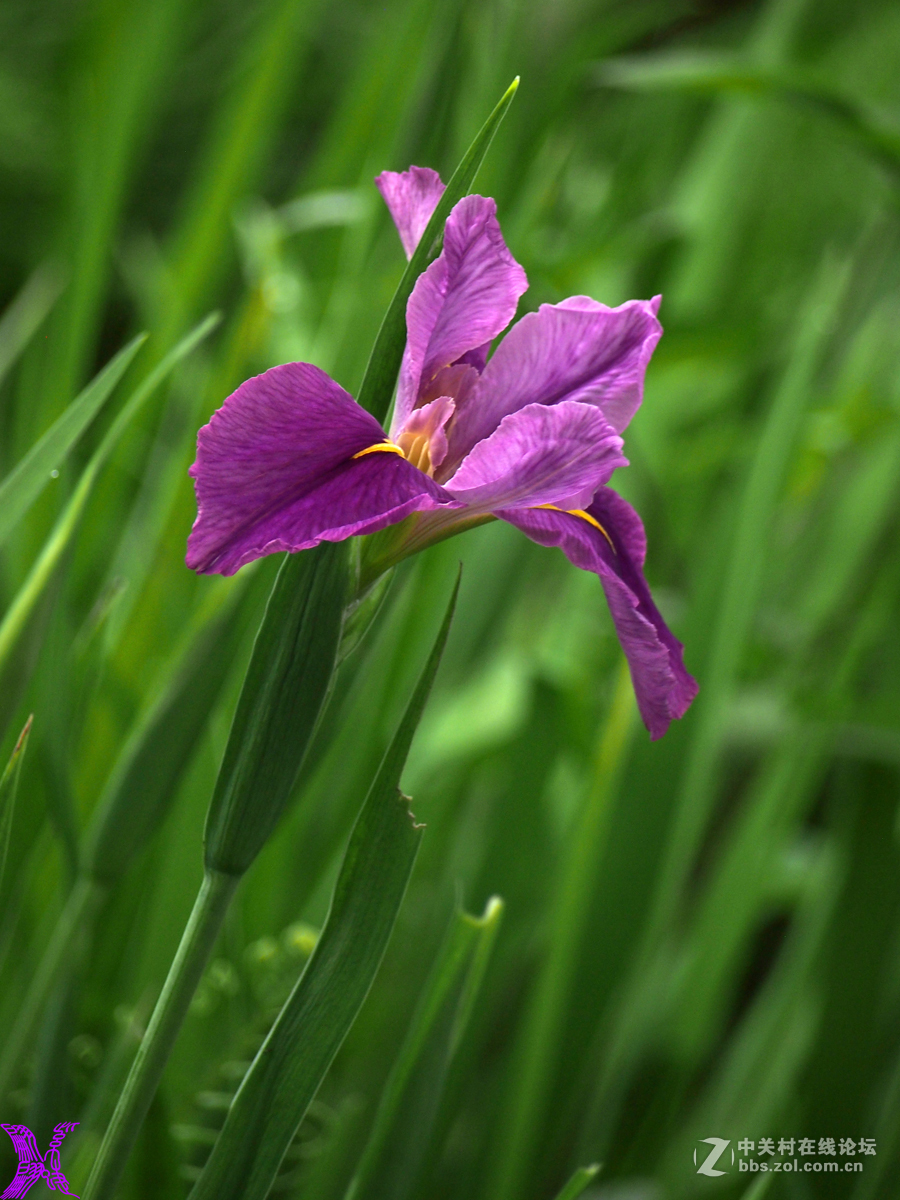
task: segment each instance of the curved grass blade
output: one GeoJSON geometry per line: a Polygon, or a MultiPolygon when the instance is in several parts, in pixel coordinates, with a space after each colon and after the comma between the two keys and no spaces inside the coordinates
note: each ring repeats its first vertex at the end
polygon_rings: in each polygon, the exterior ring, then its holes
{"type": "Polygon", "coordinates": [[[428,1147],[428,1138],[437,1112],[449,1067],[468,1022],[503,914],[503,900],[491,896],[481,917],[475,917],[461,910],[457,912],[425,986],[418,1009],[385,1086],[369,1138],[345,1200],[375,1195],[396,1200],[409,1194],[428,1147]]]}
{"type": "Polygon", "coordinates": [[[239,579],[238,588],[228,587],[214,599],[216,606],[190,640],[187,649],[180,652],[157,699],[138,720],[111,773],[85,834],[81,876],[70,894],[42,956],[0,1054],[0,1095],[4,1094],[28,1047],[48,998],[76,949],[76,934],[92,920],[99,898],[124,875],[136,854],[156,832],[171,807],[179,781],[208,722],[246,627],[252,604],[245,604],[239,579]]]}
{"type": "Polygon", "coordinates": [[[600,1169],[599,1163],[577,1169],[557,1195],[555,1200],[574,1200],[582,1194],[598,1173],[600,1169]]]}
{"type": "Polygon", "coordinates": [[[384,318],[372,350],[358,396],[358,402],[380,420],[384,420],[389,407],[406,340],[405,318],[407,302],[418,277],[428,264],[440,239],[445,221],[454,205],[468,193],[497,129],[514,97],[519,83],[518,76],[504,94],[475,138],[453,174],[402,276],[384,318]]]}
{"type": "Polygon", "coordinates": [[[33,720],[33,713],[28,719],[16,743],[6,767],[0,777],[0,888],[2,888],[20,772],[33,720]]]}
{"type": "MultiPolygon", "coordinates": [[[[157,366],[130,396],[89,461],[74,492],[46,541],[37,560],[0,624],[0,670],[7,659],[48,581],[61,558],[74,533],[100,471],[130,422],[171,370],[218,324],[219,315],[211,315],[191,331],[157,366]]],[[[132,355],[140,343],[135,340],[112,362],[115,363],[133,347],[132,355]]],[[[125,361],[121,367],[122,372],[129,363],[125,361]]]]}
{"type": "Polygon", "coordinates": [[[457,580],[440,632],[404,716],[374,780],[351,835],[332,897],[330,912],[313,955],[255,1059],[236,1096],[204,1172],[191,1193],[192,1200],[265,1200],[293,1137],[328,1068],[349,1031],[373,981],[387,945],[423,836],[398,785],[414,734],[432,686],[452,620],[459,584],[457,580]]]}
{"type": "Polygon", "coordinates": [[[58,272],[49,264],[44,263],[35,270],[0,319],[0,382],[4,379],[8,372],[52,308],[62,289],[63,283],[58,272]]]}
{"type": "Polygon", "coordinates": [[[33,446],[0,485],[0,544],[4,541],[49,481],[52,472],[62,462],[109,397],[147,337],[143,332],[125,346],[98,374],[33,446]]]}
{"type": "Polygon", "coordinates": [[[662,54],[641,58],[621,58],[602,63],[594,77],[601,85],[632,90],[670,90],[704,94],[729,92],[760,96],[775,95],[817,111],[828,118],[871,154],[900,182],[900,129],[888,125],[861,102],[842,94],[813,73],[794,67],[757,63],[735,55],[694,52],[662,54]]]}

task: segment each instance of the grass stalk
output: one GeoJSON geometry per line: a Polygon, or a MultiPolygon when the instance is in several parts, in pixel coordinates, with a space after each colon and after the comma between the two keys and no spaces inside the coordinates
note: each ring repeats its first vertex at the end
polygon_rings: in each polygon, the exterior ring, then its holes
{"type": "Polygon", "coordinates": [[[84,1200],[112,1200],[132,1147],[155,1094],[166,1063],[214,945],[239,877],[208,871],[205,876],[177,952],[98,1153],[84,1193],[84,1200]]]}

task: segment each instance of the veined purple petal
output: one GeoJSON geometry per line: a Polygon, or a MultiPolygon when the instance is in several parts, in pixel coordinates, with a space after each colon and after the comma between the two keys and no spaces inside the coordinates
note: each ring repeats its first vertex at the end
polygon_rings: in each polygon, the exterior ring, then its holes
{"type": "Polygon", "coordinates": [[[466,406],[458,413],[454,441],[464,450],[488,435],[506,415],[534,402],[552,406],[562,400],[574,400],[598,406],[614,429],[621,433],[641,404],[646,366],[663,330],[656,316],[661,297],[648,301],[631,301],[612,309],[587,297],[575,296],[556,305],[542,305],[537,312],[526,314],[503,339],[484,371],[466,406]]]}
{"type": "Polygon", "coordinates": [[[385,202],[397,228],[407,259],[411,258],[445,188],[437,172],[429,168],[411,166],[406,172],[384,171],[375,178],[375,183],[385,202]]]}
{"type": "Polygon", "coordinates": [[[230,574],[253,559],[282,550],[300,550],[323,540],[341,540],[356,533],[373,532],[418,510],[452,502],[434,482],[395,453],[374,452],[356,460],[352,455],[384,440],[383,428],[325,373],[310,364],[294,363],[278,366],[242,384],[199,432],[197,458],[191,469],[198,501],[198,515],[188,541],[187,565],[200,572],[230,574]]]}
{"type": "Polygon", "coordinates": [[[565,400],[552,408],[534,403],[504,418],[494,432],[475,446],[444,485],[448,492],[468,506],[483,509],[531,507],[550,503],[567,508],[580,508],[589,503],[600,487],[608,481],[614,469],[628,464],[622,453],[622,440],[597,407],[565,400]]]}
{"type": "Polygon", "coordinates": [[[653,740],[663,736],[672,719],[683,716],[697,692],[697,684],[683,666],[683,647],[666,626],[653,600],[642,573],[645,545],[643,526],[636,512],[610,488],[603,487],[586,511],[605,530],[605,534],[582,516],[544,509],[512,509],[495,513],[516,526],[541,545],[560,547],[576,566],[599,574],[620,641],[628,660],[639,709],[653,740]]]}
{"type": "Polygon", "coordinates": [[[437,372],[488,343],[509,323],[515,313],[519,298],[528,286],[525,273],[507,249],[496,216],[495,201],[474,194],[463,199],[452,210],[445,227],[442,253],[417,280],[406,309],[408,340],[401,368],[393,430],[400,429],[437,372]]]}

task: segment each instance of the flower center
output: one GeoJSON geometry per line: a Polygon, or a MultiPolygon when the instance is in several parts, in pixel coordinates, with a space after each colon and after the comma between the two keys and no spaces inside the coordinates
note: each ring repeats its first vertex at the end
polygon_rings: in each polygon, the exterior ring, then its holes
{"type": "Polygon", "coordinates": [[[434,466],[431,459],[431,432],[427,429],[420,431],[404,431],[398,435],[396,442],[389,439],[365,448],[352,456],[354,460],[376,452],[388,452],[398,454],[406,459],[415,467],[430,477],[434,475],[434,466]]]}
{"type": "Polygon", "coordinates": [[[430,449],[431,435],[429,430],[421,431],[404,431],[397,437],[397,446],[411,464],[429,476],[433,476],[434,468],[431,461],[430,449]]]}

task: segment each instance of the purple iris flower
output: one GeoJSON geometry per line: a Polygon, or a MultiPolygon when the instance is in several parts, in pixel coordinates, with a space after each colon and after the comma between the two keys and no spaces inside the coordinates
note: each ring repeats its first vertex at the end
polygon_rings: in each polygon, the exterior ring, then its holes
{"type": "MultiPolygon", "coordinates": [[[[528,280],[503,241],[493,200],[472,194],[455,205],[446,222],[441,253],[419,277],[407,305],[407,333],[390,436],[348,393],[317,367],[302,362],[280,365],[242,384],[199,432],[194,476],[199,512],[188,541],[187,565],[200,572],[228,574],[264,555],[375,532],[402,521],[394,560],[453,532],[496,516],[544,546],[558,546],[576,566],[599,575],[630,668],[641,714],[654,739],[687,710],[698,688],[683,666],[682,646],[667,628],[644,581],[645,534],[638,514],[607,485],[614,470],[626,465],[621,434],[641,403],[645,368],[662,331],[656,316],[660,299],[627,302],[614,309],[580,295],[523,316],[487,358],[493,341],[511,321],[528,280]]],[[[445,187],[434,170],[412,167],[404,173],[384,172],[376,181],[399,231],[407,257],[411,256],[445,187]]]]}

